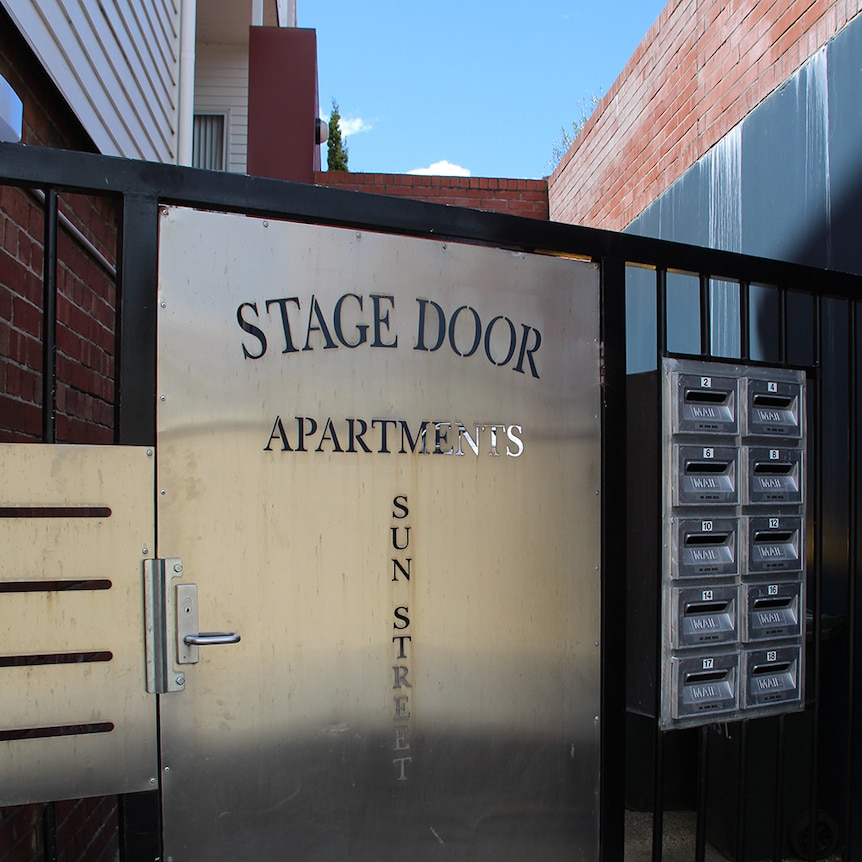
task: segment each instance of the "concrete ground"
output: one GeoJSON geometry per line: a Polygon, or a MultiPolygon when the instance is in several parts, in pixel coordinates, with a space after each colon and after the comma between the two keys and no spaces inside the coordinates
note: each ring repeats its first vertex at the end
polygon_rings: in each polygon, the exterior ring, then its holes
{"type": "MultiPolygon", "coordinates": [[[[695,857],[696,815],[694,811],[666,811],[664,815],[664,837],[662,851],[662,862],[693,862],[695,857]]],[[[625,862],[652,862],[652,814],[648,812],[626,811],[625,862]]],[[[727,857],[707,842],[705,854],[705,862],[726,862],[727,857]]],[[[833,855],[821,862],[841,862],[840,855],[833,855]]],[[[783,862],[799,862],[795,857],[790,857],[783,862]]]]}

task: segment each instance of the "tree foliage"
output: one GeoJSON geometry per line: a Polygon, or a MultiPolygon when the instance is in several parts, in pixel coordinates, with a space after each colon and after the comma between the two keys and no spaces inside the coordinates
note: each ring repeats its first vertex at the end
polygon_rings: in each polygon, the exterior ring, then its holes
{"type": "Polygon", "coordinates": [[[571,124],[571,128],[561,127],[561,136],[552,143],[552,154],[548,164],[551,173],[553,172],[576,138],[580,134],[599,102],[601,97],[594,93],[587,101],[579,99],[576,103],[579,109],[579,114],[571,124]]]}
{"type": "Polygon", "coordinates": [[[329,171],[349,171],[348,164],[348,150],[342,139],[340,124],[341,117],[338,104],[333,97],[327,142],[327,167],[329,171]]]}

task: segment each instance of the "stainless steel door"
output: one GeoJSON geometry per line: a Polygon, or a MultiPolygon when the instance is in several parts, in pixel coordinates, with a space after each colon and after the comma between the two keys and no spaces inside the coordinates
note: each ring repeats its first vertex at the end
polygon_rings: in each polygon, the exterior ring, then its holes
{"type": "Polygon", "coordinates": [[[200,647],[198,663],[182,665],[183,689],[160,696],[166,858],[174,860],[318,860],[596,858],[598,854],[600,534],[598,276],[592,264],[497,250],[170,208],[161,222],[158,425],[158,555],[182,559],[182,574],[174,583],[196,583],[200,628],[239,632],[240,643],[200,647]]]}

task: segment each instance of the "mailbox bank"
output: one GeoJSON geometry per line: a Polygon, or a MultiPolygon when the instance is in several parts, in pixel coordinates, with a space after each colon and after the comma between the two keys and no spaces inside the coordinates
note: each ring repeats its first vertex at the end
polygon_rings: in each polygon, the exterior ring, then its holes
{"type": "Polygon", "coordinates": [[[641,513],[632,520],[628,564],[630,624],[629,631],[628,702],[631,712],[656,717],[662,728],[687,727],[801,709],[804,703],[804,616],[806,413],[804,374],[790,370],[665,358],[660,371],[630,377],[629,463],[641,468],[629,471],[629,511],[641,513]]]}

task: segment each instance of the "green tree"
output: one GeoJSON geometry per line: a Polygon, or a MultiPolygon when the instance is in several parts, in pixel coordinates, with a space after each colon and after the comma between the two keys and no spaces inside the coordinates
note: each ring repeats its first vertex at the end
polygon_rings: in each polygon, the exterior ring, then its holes
{"type": "Polygon", "coordinates": [[[579,116],[572,122],[571,129],[561,127],[561,136],[552,143],[552,154],[548,164],[551,173],[553,172],[576,138],[583,129],[587,121],[600,101],[600,95],[594,94],[586,101],[578,100],[576,104],[580,107],[579,116]]]}
{"type": "Polygon", "coordinates": [[[338,103],[333,97],[327,142],[328,153],[327,160],[327,167],[329,171],[349,171],[348,164],[348,150],[342,139],[342,134],[340,126],[340,115],[338,103]]]}

